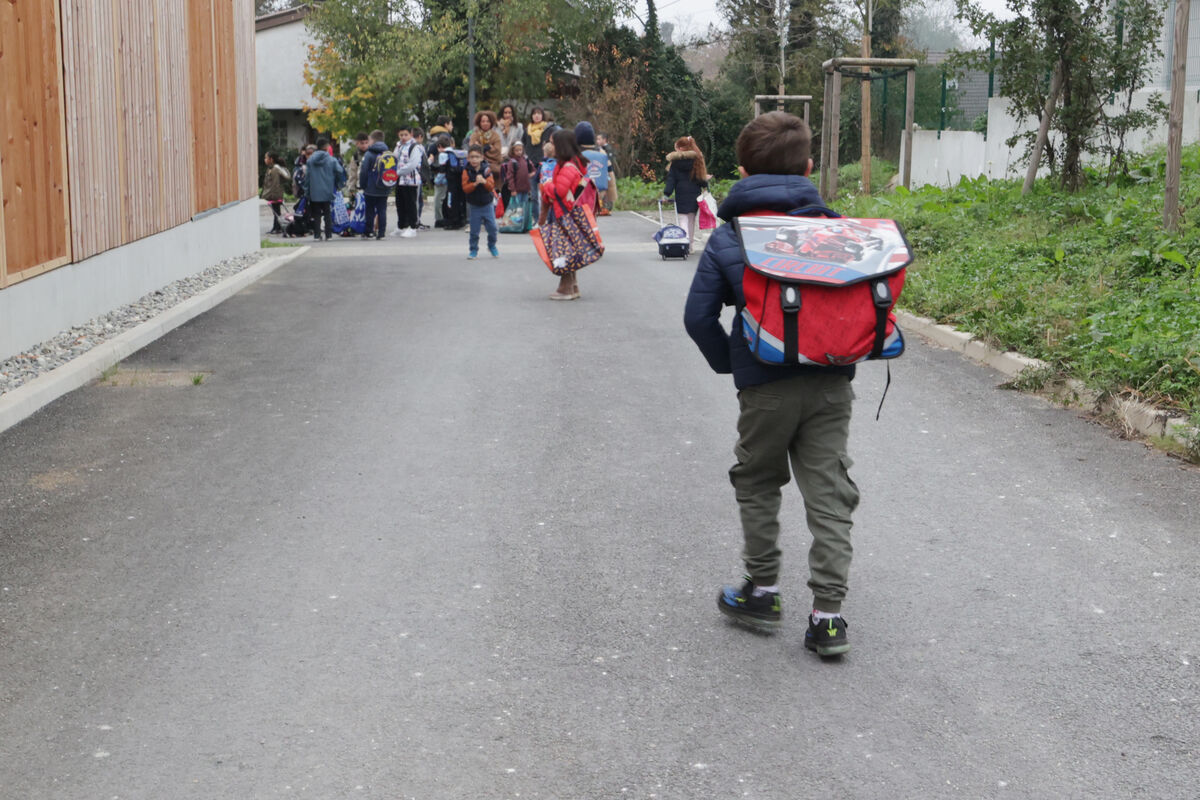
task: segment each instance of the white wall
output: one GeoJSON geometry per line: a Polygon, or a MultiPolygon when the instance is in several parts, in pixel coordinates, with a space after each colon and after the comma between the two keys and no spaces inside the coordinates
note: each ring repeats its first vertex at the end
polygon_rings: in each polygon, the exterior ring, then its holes
{"type": "Polygon", "coordinates": [[[308,57],[308,46],[313,40],[303,20],[258,31],[255,35],[257,82],[257,104],[269,109],[300,109],[306,105],[316,105],[310,88],[303,78],[304,65],[308,57]]]}
{"type": "Polygon", "coordinates": [[[260,244],[259,201],[253,198],[218,210],[182,225],[21,282],[0,291],[0,359],[6,359],[81,323],[127,304],[178,279],[194,275],[223,260],[257,250],[260,244]]]}
{"type": "MultiPolygon", "coordinates": [[[[961,177],[973,178],[983,175],[995,179],[1023,178],[1026,168],[1022,158],[1026,146],[1021,141],[1011,150],[1006,143],[1011,136],[1027,131],[1036,131],[1038,121],[1031,116],[1021,120],[1012,114],[1007,98],[996,97],[989,100],[987,137],[974,132],[942,131],[940,139],[936,131],[918,130],[914,132],[911,187],[915,188],[929,184],[949,186],[958,182],[961,177]]],[[[1185,95],[1183,138],[1185,144],[1200,142],[1200,94],[1192,92],[1185,95]]],[[[1143,152],[1167,144],[1167,126],[1165,121],[1154,128],[1129,137],[1126,144],[1127,150],[1132,153],[1143,152]]],[[[1154,90],[1138,92],[1134,102],[1135,108],[1145,106],[1154,90]]],[[[1101,157],[1093,157],[1092,164],[1101,161],[1101,157]]],[[[1038,175],[1047,173],[1044,167],[1038,175]]]]}

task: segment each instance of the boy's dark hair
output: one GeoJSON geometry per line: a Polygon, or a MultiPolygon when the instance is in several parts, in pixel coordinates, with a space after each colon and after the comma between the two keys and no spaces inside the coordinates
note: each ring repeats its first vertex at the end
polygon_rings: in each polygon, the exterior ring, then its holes
{"type": "Polygon", "coordinates": [[[811,153],[811,130],[804,120],[785,112],[773,111],[755,118],[743,128],[736,142],[736,152],[739,164],[749,174],[791,174],[804,176],[808,170],[811,153]]]}
{"type": "Polygon", "coordinates": [[[275,152],[268,150],[263,154],[273,162],[277,162],[278,158],[275,152]]]}
{"type": "Polygon", "coordinates": [[[330,145],[327,139],[322,137],[317,139],[316,144],[316,148],[319,150],[324,150],[330,145]]]}
{"type": "Polygon", "coordinates": [[[482,145],[476,144],[471,144],[468,149],[468,153],[477,152],[482,155],[484,153],[484,149],[482,145]]]}
{"type": "Polygon", "coordinates": [[[377,142],[380,142],[384,140],[384,134],[382,130],[376,129],[371,132],[369,136],[370,139],[377,142]]]}
{"type": "Polygon", "coordinates": [[[443,127],[452,122],[451,117],[445,115],[441,115],[437,117],[436,124],[443,127]]]}
{"type": "Polygon", "coordinates": [[[354,137],[356,141],[368,141],[370,137],[366,132],[360,132],[354,137]]]}
{"type": "Polygon", "coordinates": [[[412,128],[411,133],[414,138],[424,138],[425,134],[424,130],[419,126],[412,128]]]}
{"type": "Polygon", "coordinates": [[[407,125],[401,125],[397,130],[397,134],[401,133],[406,131],[412,133],[412,128],[407,125]]]}
{"type": "Polygon", "coordinates": [[[454,147],[454,140],[447,134],[440,134],[436,141],[436,145],[444,149],[454,147]]]}

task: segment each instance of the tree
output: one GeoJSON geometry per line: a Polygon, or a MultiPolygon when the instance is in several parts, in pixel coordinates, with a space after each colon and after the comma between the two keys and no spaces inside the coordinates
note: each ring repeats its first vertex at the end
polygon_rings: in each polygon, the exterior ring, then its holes
{"type": "MultiPolygon", "coordinates": [[[[1051,128],[1059,134],[1056,146],[1046,148],[1042,156],[1062,187],[1072,192],[1086,184],[1083,162],[1086,155],[1100,153],[1108,156],[1110,169],[1124,169],[1125,136],[1162,118],[1161,97],[1142,110],[1132,109],[1134,92],[1146,84],[1159,51],[1158,40],[1162,26],[1162,0],[1032,0],[1008,0],[1015,17],[1001,21],[968,0],[959,0],[959,16],[970,24],[974,34],[994,38],[1000,58],[998,72],[1003,92],[1019,116],[1040,118],[1045,107],[1052,72],[1060,75],[1060,97],[1051,128]],[[1109,108],[1120,92],[1123,104],[1109,108]]],[[[1022,139],[1031,145],[1035,136],[1032,132],[1010,138],[1009,147],[1022,139]]]]}
{"type": "Polygon", "coordinates": [[[468,20],[472,21],[477,89],[484,104],[541,100],[556,84],[556,75],[569,71],[587,42],[592,41],[611,19],[624,0],[412,0],[322,0],[307,20],[317,42],[311,49],[306,75],[320,104],[309,112],[312,126],[343,136],[357,129],[411,122],[438,113],[462,114],[467,104],[468,20]]]}

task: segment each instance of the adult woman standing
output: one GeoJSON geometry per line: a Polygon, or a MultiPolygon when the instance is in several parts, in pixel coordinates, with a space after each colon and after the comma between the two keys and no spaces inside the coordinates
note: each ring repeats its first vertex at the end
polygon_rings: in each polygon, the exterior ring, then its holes
{"type": "Polygon", "coordinates": [[[685,219],[689,238],[689,247],[694,239],[699,197],[704,188],[708,186],[708,177],[704,157],[692,136],[685,136],[676,140],[674,151],[667,156],[668,171],[664,192],[664,198],[670,198],[674,192],[676,212],[685,219]]]}
{"type": "Polygon", "coordinates": [[[471,134],[467,143],[467,149],[472,145],[482,146],[484,155],[495,176],[499,178],[502,159],[502,144],[501,137],[497,129],[497,118],[495,112],[488,110],[481,110],[475,115],[474,122],[475,129],[471,134]]]}
{"type": "Polygon", "coordinates": [[[501,137],[501,159],[507,158],[512,144],[524,141],[525,127],[516,119],[514,107],[510,104],[505,104],[501,109],[497,128],[501,137]]]}
{"type": "Polygon", "coordinates": [[[525,127],[526,137],[526,155],[533,161],[535,165],[539,165],[543,159],[543,149],[544,145],[543,134],[548,127],[544,110],[540,107],[534,107],[531,112],[531,122],[525,127]]]}
{"type": "MultiPolygon", "coordinates": [[[[565,129],[559,129],[551,136],[557,167],[553,178],[542,186],[542,201],[538,225],[543,225],[574,208],[576,196],[586,173],[587,167],[573,132],[565,129]]],[[[558,288],[549,297],[553,300],[574,300],[580,297],[576,273],[568,273],[561,276],[558,288]]]]}

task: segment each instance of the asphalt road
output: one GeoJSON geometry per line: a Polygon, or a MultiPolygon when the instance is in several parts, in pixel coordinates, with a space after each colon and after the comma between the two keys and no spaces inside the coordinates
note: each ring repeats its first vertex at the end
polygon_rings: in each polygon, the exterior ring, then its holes
{"type": "Polygon", "coordinates": [[[92,385],[66,396],[0,438],[0,798],[757,798],[1187,798],[1200,796],[1200,473],[1043,401],[998,388],[999,375],[915,340],[896,363],[880,422],[874,419],[886,371],[876,364],[861,368],[851,450],[862,495],[847,613],[854,650],[843,661],[824,663],[803,649],[806,536],[798,494],[785,500],[784,632],[765,638],[729,625],[714,606],[719,585],[739,578],[737,515],[726,473],[731,463],[737,400],[729,377],[712,375],[681,328],[682,307],[694,262],[660,262],[649,237],[655,225],[628,214],[601,221],[610,252],[580,275],[581,301],[548,302],[554,283],[522,237],[501,236],[502,258],[466,262],[465,233],[431,232],[412,240],[325,243],[124,362],[135,386],[92,385]]]}

